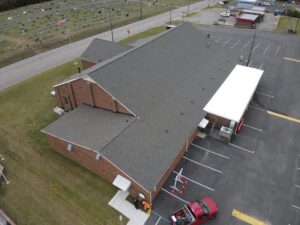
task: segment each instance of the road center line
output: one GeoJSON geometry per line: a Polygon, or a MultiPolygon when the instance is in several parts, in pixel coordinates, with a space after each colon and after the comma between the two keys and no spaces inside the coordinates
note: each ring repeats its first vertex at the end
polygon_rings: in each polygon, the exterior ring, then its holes
{"type": "Polygon", "coordinates": [[[216,155],[222,157],[226,159],[230,159],[230,158],[226,156],[212,151],[202,147],[194,144],[192,143],[191,145],[195,147],[203,150],[216,155]]]}
{"type": "Polygon", "coordinates": [[[267,52],[270,47],[270,44],[268,44],[263,53],[264,54],[267,52]]]}
{"type": "Polygon", "coordinates": [[[256,151],[252,151],[250,150],[239,146],[231,143],[227,143],[231,146],[234,147],[249,153],[254,154],[255,152],[256,151]]]}
{"type": "Polygon", "coordinates": [[[272,95],[267,94],[260,92],[255,91],[257,92],[254,93],[261,95],[272,98],[274,98],[274,96],[272,95]]]}
{"type": "Polygon", "coordinates": [[[185,203],[185,204],[189,204],[191,203],[177,196],[163,188],[161,188],[161,190],[172,196],[177,199],[185,203]]]}
{"type": "Polygon", "coordinates": [[[220,173],[224,173],[221,171],[211,167],[198,162],[191,159],[185,156],[183,156],[183,158],[198,165],[214,171],[220,173]]]}
{"type": "Polygon", "coordinates": [[[290,121],[297,123],[299,123],[300,125],[300,119],[299,119],[292,117],[291,117],[277,113],[271,111],[267,111],[268,114],[273,116],[276,117],[290,121]]]}
{"type": "MultiPolygon", "coordinates": [[[[193,183],[197,185],[205,188],[209,190],[214,191],[214,189],[205,185],[202,184],[196,181],[192,180],[192,179],[187,177],[183,175],[181,176],[186,179],[187,180],[188,180],[193,183]]],[[[178,174],[178,172],[174,171],[173,172],[173,173],[178,174]]]]}
{"type": "Polygon", "coordinates": [[[289,58],[288,57],[284,57],[284,59],[288,61],[292,61],[295,62],[300,63],[300,60],[299,59],[289,58]]]}
{"type": "Polygon", "coordinates": [[[262,132],[262,129],[257,128],[246,124],[244,124],[244,126],[257,131],[260,132],[262,132]]]}

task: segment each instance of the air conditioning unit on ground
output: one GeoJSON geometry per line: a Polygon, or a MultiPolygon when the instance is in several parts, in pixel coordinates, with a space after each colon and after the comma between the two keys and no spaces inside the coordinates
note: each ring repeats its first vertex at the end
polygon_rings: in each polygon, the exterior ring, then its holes
{"type": "Polygon", "coordinates": [[[54,109],[53,107],[53,111],[57,114],[60,115],[60,116],[64,114],[65,111],[59,107],[55,107],[54,109]]]}
{"type": "Polygon", "coordinates": [[[219,132],[219,134],[222,138],[223,137],[230,139],[233,133],[233,130],[230,128],[223,126],[222,126],[219,132]]]}

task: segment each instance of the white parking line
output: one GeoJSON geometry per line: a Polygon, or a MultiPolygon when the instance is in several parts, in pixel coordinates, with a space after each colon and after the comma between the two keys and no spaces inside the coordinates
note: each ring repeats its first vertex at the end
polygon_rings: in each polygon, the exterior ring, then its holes
{"type": "Polygon", "coordinates": [[[156,225],[158,225],[161,219],[161,216],[160,216],[155,224],[156,225]]]}
{"type": "MultiPolygon", "coordinates": [[[[197,185],[205,188],[209,190],[214,191],[214,189],[205,185],[202,184],[196,181],[192,180],[192,179],[187,177],[183,175],[182,176],[182,177],[197,185]]],[[[178,172],[174,171],[173,172],[173,173],[178,174],[178,172]]]]}
{"type": "Polygon", "coordinates": [[[198,162],[191,159],[185,156],[183,156],[183,158],[198,165],[214,171],[220,173],[224,173],[221,171],[211,167],[198,162]]]}
{"type": "Polygon", "coordinates": [[[268,44],[263,53],[264,54],[267,52],[270,47],[270,44],[268,44]]]}
{"type": "Polygon", "coordinates": [[[300,186],[299,185],[295,185],[295,188],[299,188],[300,190],[300,186]]]}
{"type": "Polygon", "coordinates": [[[255,152],[256,151],[252,151],[250,150],[239,146],[231,143],[228,143],[229,145],[244,151],[249,153],[254,154],[255,152]]]}
{"type": "Polygon", "coordinates": [[[160,190],[162,190],[175,198],[185,203],[185,204],[189,204],[191,203],[177,196],[163,188],[160,190]]]}
{"type": "Polygon", "coordinates": [[[262,132],[262,129],[257,128],[246,124],[244,124],[244,126],[252,129],[257,131],[262,132]]]}
{"type": "Polygon", "coordinates": [[[194,144],[192,143],[191,145],[198,148],[208,152],[216,155],[222,157],[226,159],[230,159],[230,158],[226,156],[212,151],[202,147],[194,144]]]}
{"type": "Polygon", "coordinates": [[[300,210],[300,207],[295,205],[290,205],[293,207],[299,210],[300,210]]]}
{"type": "Polygon", "coordinates": [[[222,37],[220,37],[217,41],[216,39],[216,43],[217,43],[221,42],[219,41],[222,40],[222,37]]]}
{"type": "Polygon", "coordinates": [[[262,108],[256,107],[249,105],[249,108],[252,108],[257,110],[264,111],[265,113],[266,110],[262,108]]]}
{"type": "Polygon", "coordinates": [[[276,57],[280,49],[280,45],[277,49],[276,53],[275,54],[276,57]]]}
{"type": "Polygon", "coordinates": [[[261,63],[260,67],[258,68],[261,69],[262,69],[264,65],[264,63],[261,63]]]}
{"type": "Polygon", "coordinates": [[[257,92],[254,93],[261,95],[272,98],[274,98],[274,96],[272,95],[267,94],[255,91],[257,92]]]}
{"type": "Polygon", "coordinates": [[[256,49],[257,49],[260,44],[259,41],[254,48],[252,52],[254,53],[256,49]]]}
{"type": "Polygon", "coordinates": [[[242,50],[247,47],[250,43],[250,39],[241,49],[242,50]]]}
{"type": "Polygon", "coordinates": [[[229,43],[231,39],[230,37],[226,42],[225,42],[220,46],[222,47],[229,43]]]}
{"type": "Polygon", "coordinates": [[[231,49],[235,48],[239,43],[240,41],[239,39],[235,44],[234,43],[232,47],[229,48],[231,49]]]}

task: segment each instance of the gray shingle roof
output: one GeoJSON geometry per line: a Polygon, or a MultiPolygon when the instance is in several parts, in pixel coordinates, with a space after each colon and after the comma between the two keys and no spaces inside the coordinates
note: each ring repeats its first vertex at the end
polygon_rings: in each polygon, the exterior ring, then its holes
{"type": "Polygon", "coordinates": [[[69,142],[75,143],[81,146],[84,146],[95,151],[103,149],[108,143],[135,120],[135,117],[130,116],[123,114],[115,113],[106,110],[95,108],[83,104],[69,113],[67,113],[41,131],[61,138],[69,142]]]}
{"type": "MultiPolygon", "coordinates": [[[[105,63],[99,64],[89,73],[90,77],[102,86],[134,113],[138,116],[129,126],[125,126],[124,119],[121,119],[121,126],[113,131],[122,131],[113,141],[96,123],[103,123],[113,115],[119,119],[118,114],[107,114],[102,119],[102,114],[88,115],[88,122],[83,124],[79,121],[79,126],[85,135],[78,140],[83,145],[98,150],[126,173],[148,190],[152,191],[195,129],[204,115],[203,108],[236,64],[241,52],[237,50],[229,50],[214,43],[202,32],[190,24],[186,23],[161,35],[156,39],[140,47],[131,50],[109,60],[105,63]],[[105,139],[111,139],[104,149],[99,150],[101,145],[97,142],[103,132],[105,139]],[[85,126],[89,129],[100,129],[87,132],[85,126]]],[[[62,126],[75,126],[67,119],[66,122],[62,121],[58,128],[63,130],[62,126]]],[[[74,113],[72,121],[77,121],[77,117],[74,113]]],[[[65,132],[58,135],[64,138],[65,132]]],[[[79,114],[81,119],[87,116],[79,114]]],[[[77,138],[76,134],[71,138],[77,138]]]]}
{"type": "MultiPolygon", "coordinates": [[[[163,34],[158,38],[140,47],[130,51],[112,62],[105,65],[88,75],[100,84],[115,97],[125,105],[139,117],[135,122],[105,148],[102,153],[125,172],[150,191],[156,186],[161,177],[177,155],[204,115],[203,108],[208,101],[233,68],[237,61],[229,64],[229,59],[236,53],[230,53],[221,47],[214,44],[208,45],[209,40],[205,34],[190,24],[185,24],[163,34]]],[[[239,53],[233,58],[238,59],[239,53]]]]}
{"type": "Polygon", "coordinates": [[[117,43],[95,38],[81,56],[80,59],[85,60],[91,62],[98,63],[105,60],[113,57],[119,54],[129,50],[133,47],[125,45],[118,43],[117,43]]]}

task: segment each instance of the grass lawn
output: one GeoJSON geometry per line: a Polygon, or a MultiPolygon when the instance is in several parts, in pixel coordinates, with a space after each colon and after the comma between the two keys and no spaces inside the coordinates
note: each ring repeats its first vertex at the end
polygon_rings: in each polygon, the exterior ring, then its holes
{"type": "Polygon", "coordinates": [[[55,98],[50,95],[52,85],[77,72],[77,70],[72,61],[24,81],[0,93],[0,153],[5,157],[5,161],[1,161],[5,167],[10,184],[3,184],[0,188],[0,206],[19,225],[46,225],[50,224],[57,225],[81,225],[85,224],[98,225],[119,224],[119,214],[107,205],[116,190],[111,184],[78,165],[67,159],[50,149],[40,129],[58,117],[51,110],[56,104],[55,98]]]}
{"type": "Polygon", "coordinates": [[[289,17],[285,16],[280,16],[280,17],[277,28],[276,30],[280,32],[287,32],[289,28],[290,29],[295,29],[297,25],[297,31],[296,29],[297,35],[300,35],[300,23],[299,21],[298,26],[297,23],[298,19],[296,18],[289,17]]]}
{"type": "MultiPolygon", "coordinates": [[[[109,7],[114,28],[140,20],[140,1],[111,1],[97,0],[93,1],[89,0],[53,0],[51,1],[30,5],[12,10],[6,11],[0,13],[0,41],[2,36],[9,40],[14,40],[9,46],[5,46],[0,43],[0,68],[18,60],[67,44],[70,36],[72,42],[100,33],[109,29],[109,7]],[[56,24],[63,18],[67,20],[62,24],[56,24]],[[17,48],[23,49],[18,51],[13,51],[17,48]]],[[[188,0],[143,0],[143,18],[145,18],[165,12],[169,11],[169,6],[171,3],[174,9],[188,4],[188,0]]],[[[190,4],[201,1],[202,0],[190,0],[190,4]]]]}
{"type": "Polygon", "coordinates": [[[155,27],[145,31],[129,37],[120,41],[120,43],[127,45],[127,44],[132,43],[138,40],[148,37],[156,35],[165,31],[166,31],[166,27],[164,26],[158,26],[160,27],[155,27]]]}

